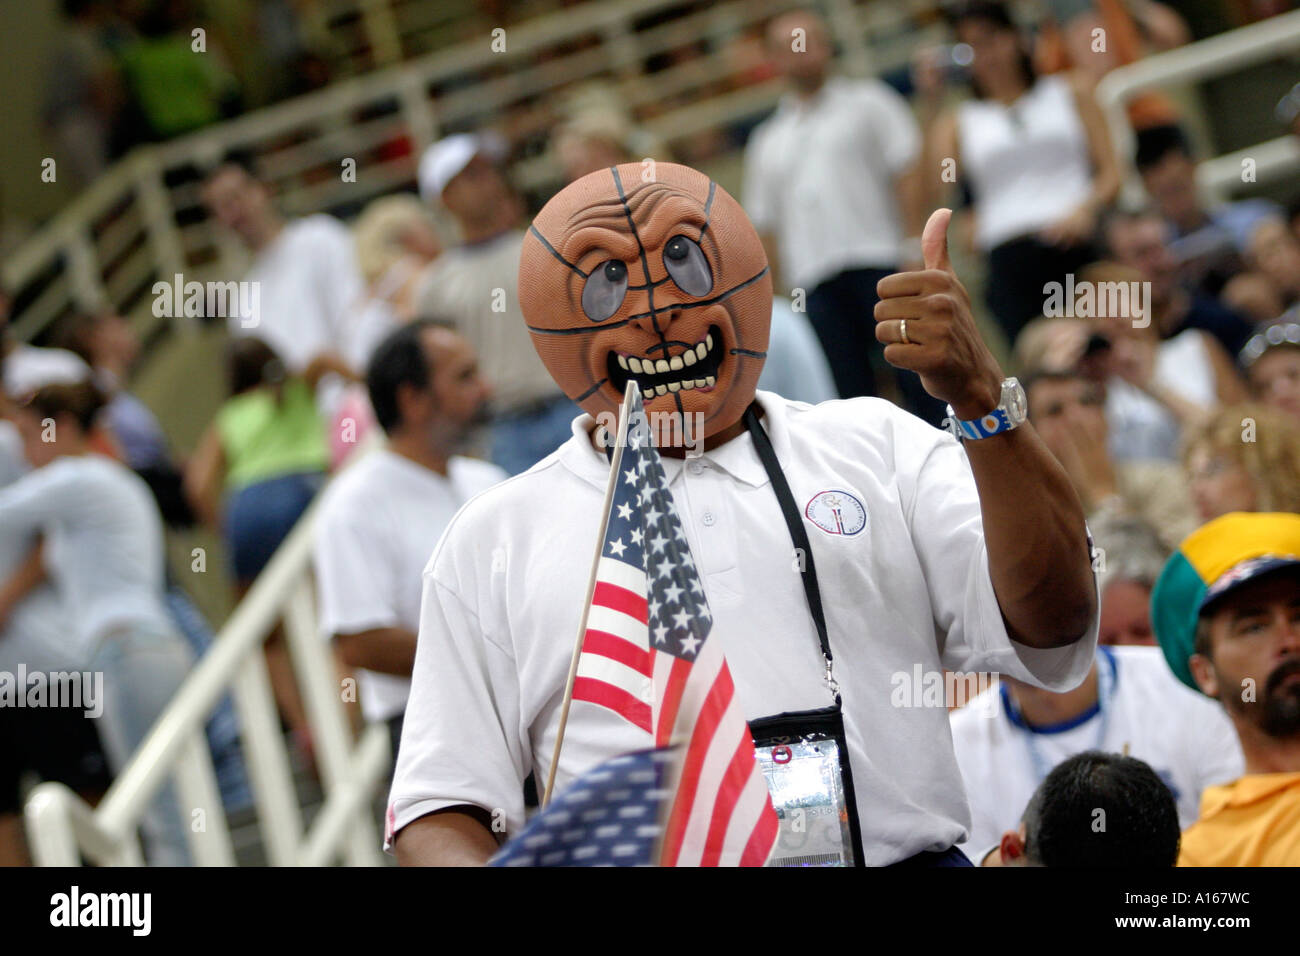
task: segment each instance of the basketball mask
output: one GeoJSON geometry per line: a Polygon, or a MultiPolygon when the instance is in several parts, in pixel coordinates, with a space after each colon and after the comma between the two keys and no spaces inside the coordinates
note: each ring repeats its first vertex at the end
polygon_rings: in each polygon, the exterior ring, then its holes
{"type": "Polygon", "coordinates": [[[592,416],[616,415],[629,377],[640,385],[648,412],[679,416],[680,425],[706,438],[738,422],[751,401],[766,356],[773,293],[766,257],[759,237],[738,203],[704,174],[679,164],[624,164],[594,172],[574,182],[551,199],[536,217],[523,244],[519,277],[520,304],[537,352],[560,388],[592,416]]]}

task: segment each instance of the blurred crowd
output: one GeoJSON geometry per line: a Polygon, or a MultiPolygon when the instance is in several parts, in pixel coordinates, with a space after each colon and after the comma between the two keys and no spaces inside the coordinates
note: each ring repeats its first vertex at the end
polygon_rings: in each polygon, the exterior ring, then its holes
{"type": "MultiPolygon", "coordinates": [[[[827,23],[808,10],[779,16],[743,45],[755,80],[780,76],[788,89],[774,113],[746,134],[742,204],[763,237],[775,279],[771,348],[759,387],[805,402],[883,394],[939,427],[947,414],[915,377],[884,363],[872,316],[880,277],[920,265],[920,229],[930,209],[953,204],[969,258],[983,268],[983,311],[1027,391],[1030,420],[1080,495],[1096,547],[1102,642],[1092,674],[1080,689],[1060,696],[1008,681],[953,714],[954,741],[973,809],[968,855],[987,864],[1074,860],[1047,835],[1072,806],[1144,806],[1140,827],[1122,832],[1132,859],[1169,865],[1188,826],[1250,827],[1201,793],[1270,773],[1288,778],[1265,804],[1300,831],[1300,707],[1292,674],[1300,672],[1300,578],[1285,566],[1282,602],[1269,684],[1282,717],[1265,727],[1199,679],[1190,683],[1155,646],[1161,579],[1178,560],[1196,565],[1201,531],[1227,527],[1230,541],[1295,540],[1282,514],[1300,512],[1300,212],[1260,199],[1208,204],[1197,187],[1197,152],[1175,104],[1152,94],[1129,105],[1146,205],[1120,205],[1121,170],[1092,89],[1108,69],[1191,39],[1179,14],[1160,3],[1052,2],[1052,29],[1032,36],[1001,3],[966,3],[949,14],[951,45],[923,51],[898,83],[838,76],[827,23]],[[1098,24],[1115,40],[1102,56],[1088,46],[1098,24]],[[1237,523],[1244,512],[1277,517],[1270,528],[1237,523]]],[[[286,218],[251,157],[232,153],[205,173],[201,196],[213,219],[246,247],[252,265],[236,278],[260,285],[259,316],[228,316],[227,395],[192,455],[179,461],[152,412],[128,390],[139,349],[128,321],[110,312],[75,316],[59,330],[60,350],[3,341],[3,379],[11,419],[0,432],[0,670],[39,661],[105,672],[110,705],[99,737],[52,711],[28,711],[0,735],[42,743],[5,752],[0,856],[20,860],[19,783],[34,773],[94,795],[124,762],[211,639],[211,631],[164,563],[164,528],[204,523],[222,533],[232,591],[244,595],[311,503],[321,496],[315,554],[320,616],[343,669],[361,675],[364,719],[388,722],[397,746],[415,648],[422,568],[442,528],[468,496],[531,467],[569,437],[577,408],[546,373],[526,331],[515,284],[530,202],[511,183],[501,131],[487,128],[444,137],[419,158],[418,189],[374,200],[350,226],[326,214],[286,218]],[[382,432],[385,444],[331,482],[355,447],[382,432]]],[[[182,2],[146,6],[68,0],[66,47],[47,122],[87,180],[132,142],[174,135],[226,116],[239,95],[214,55],[212,73],[189,75],[168,51],[189,43],[182,2]]],[[[612,94],[589,92],[545,138],[567,182],[614,163],[674,159],[612,94]]],[[[234,715],[224,703],[207,726],[228,810],[249,805],[234,715]]],[[[312,734],[281,638],[269,641],[266,656],[284,723],[310,766],[312,734]]],[[[152,861],[184,861],[186,853],[173,795],[163,790],[146,833],[152,861]]],[[[1241,843],[1233,833],[1197,843],[1197,862],[1261,862],[1215,850],[1241,843]]],[[[289,77],[305,52],[285,35],[280,62],[289,77]]],[[[1214,661],[1209,635],[1196,634],[1198,656],[1214,661]]],[[[1284,125],[1300,112],[1283,102],[1284,125]]]]}

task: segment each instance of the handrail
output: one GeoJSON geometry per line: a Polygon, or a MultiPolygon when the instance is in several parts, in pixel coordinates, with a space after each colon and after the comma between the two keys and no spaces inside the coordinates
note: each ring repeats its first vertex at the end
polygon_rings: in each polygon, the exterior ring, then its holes
{"type": "MultiPolygon", "coordinates": [[[[1095,96],[1110,128],[1113,145],[1125,174],[1125,192],[1130,198],[1141,195],[1142,189],[1134,167],[1135,136],[1125,111],[1125,104],[1134,94],[1158,87],[1180,85],[1228,73],[1249,65],[1300,50],[1300,11],[1291,11],[1111,70],[1097,85],[1095,96]]],[[[1223,196],[1242,184],[1240,159],[1255,158],[1257,183],[1294,172],[1300,164],[1300,150],[1291,137],[1281,137],[1201,164],[1198,170],[1198,182],[1207,193],[1223,196]]]]}
{"type": "MultiPolygon", "coordinates": [[[[496,121],[537,94],[524,75],[547,87],[598,80],[625,91],[629,82],[653,90],[656,77],[645,72],[650,55],[671,50],[670,43],[734,37],[787,6],[786,0],[726,0],[675,21],[637,32],[635,24],[678,5],[678,0],[591,0],[510,25],[504,52],[491,52],[487,35],[339,82],[328,87],[156,145],[138,146],[0,262],[0,277],[10,291],[27,290],[11,323],[14,335],[31,341],[70,309],[93,309],[107,303],[127,314],[146,307],[151,280],[185,272],[228,271],[240,258],[229,237],[201,218],[179,228],[177,215],[193,206],[193,171],[207,169],[230,147],[244,147],[272,158],[285,180],[277,184],[285,211],[295,215],[324,211],[414,183],[417,153],[442,132],[496,121]],[[122,220],[114,244],[128,252],[115,263],[98,247],[107,225],[122,220]],[[356,183],[342,183],[338,165],[344,157],[357,161],[356,183]],[[563,51],[565,43],[600,36],[599,46],[563,51]],[[385,156],[381,148],[401,140],[410,148],[385,156]],[[332,178],[333,182],[303,182],[303,171],[332,178]]],[[[631,97],[630,108],[671,146],[688,141],[698,130],[725,127],[773,106],[777,86],[734,88],[744,77],[728,59],[715,54],[671,75],[682,103],[660,113],[653,98],[631,97]],[[731,88],[719,95],[716,83],[731,88]]],[[[915,37],[899,44],[892,25],[914,13],[926,1],[832,0],[828,8],[850,74],[905,64],[915,37]]],[[[529,189],[560,183],[555,157],[545,154],[522,160],[529,189]]],[[[193,320],[178,320],[182,332],[194,329],[193,320]]]]}
{"type": "MultiPolygon", "coordinates": [[[[43,866],[79,866],[82,854],[100,865],[138,864],[141,859],[135,831],[151,800],[169,776],[175,781],[182,808],[204,809],[205,827],[186,827],[193,859],[199,865],[233,865],[228,826],[203,734],[206,722],[221,695],[233,689],[254,800],[268,858],[273,865],[292,865],[307,859],[322,862],[340,851],[352,865],[379,865],[382,861],[379,837],[366,800],[386,777],[390,752],[386,726],[369,726],[356,744],[351,741],[329,645],[318,632],[311,589],[311,564],[316,502],[302,516],[102,799],[93,810],[63,784],[45,783],[34,789],[24,809],[34,861],[43,866]],[[282,617],[322,763],[325,804],[308,832],[303,834],[290,768],[261,647],[282,617]]],[[[351,463],[382,443],[373,435],[352,452],[351,463]]]]}

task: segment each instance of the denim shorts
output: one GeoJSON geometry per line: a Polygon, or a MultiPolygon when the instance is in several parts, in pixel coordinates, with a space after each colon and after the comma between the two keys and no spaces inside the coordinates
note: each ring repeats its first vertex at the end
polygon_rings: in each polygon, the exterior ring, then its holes
{"type": "Polygon", "coordinates": [[[223,533],[234,577],[239,583],[251,583],[265,567],[279,546],[295,525],[326,480],[325,472],[310,472],[286,475],[251,484],[231,492],[227,497],[224,510],[223,533]]]}

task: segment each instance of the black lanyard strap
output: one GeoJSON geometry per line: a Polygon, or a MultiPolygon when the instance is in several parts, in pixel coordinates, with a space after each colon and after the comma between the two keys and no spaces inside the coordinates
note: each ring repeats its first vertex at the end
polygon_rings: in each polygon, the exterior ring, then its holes
{"type": "Polygon", "coordinates": [[[809,608],[817,633],[826,667],[825,680],[838,706],[840,702],[839,686],[833,675],[833,659],[811,544],[802,518],[769,437],[757,418],[756,402],[751,404],[744,414],[744,422],[752,438],[756,450],[773,486],[793,543],[801,553],[801,578],[809,608]]]}

